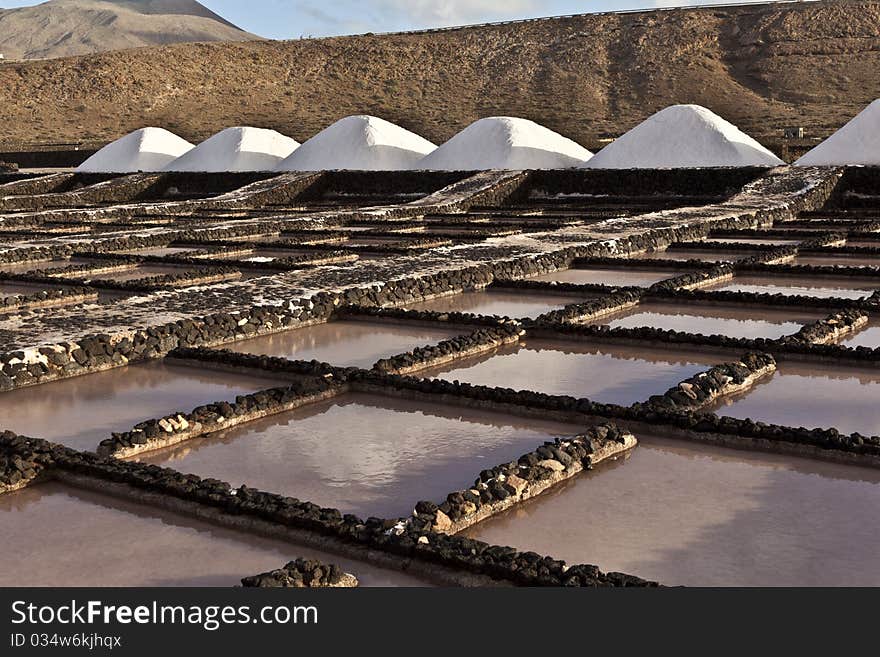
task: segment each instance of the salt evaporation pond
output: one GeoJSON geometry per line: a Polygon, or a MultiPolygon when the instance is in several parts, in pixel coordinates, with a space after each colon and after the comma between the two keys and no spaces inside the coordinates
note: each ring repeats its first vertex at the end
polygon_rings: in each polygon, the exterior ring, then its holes
{"type": "Polygon", "coordinates": [[[723,356],[709,353],[610,345],[529,339],[520,341],[518,345],[504,347],[484,355],[460,360],[448,365],[421,373],[422,375],[480,385],[535,391],[553,395],[566,395],[598,402],[625,405],[647,400],[651,395],[661,394],[682,381],[723,361],[723,356]]]}
{"type": "Polygon", "coordinates": [[[407,324],[392,324],[355,321],[334,321],[305,328],[290,330],[236,343],[229,348],[244,353],[273,356],[299,360],[316,360],[344,367],[359,367],[369,369],[376,361],[450,338],[467,331],[451,330],[407,324]]]}
{"type": "Polygon", "coordinates": [[[607,571],[626,572],[669,585],[708,586],[880,586],[880,525],[877,521],[877,509],[880,504],[880,471],[792,457],[750,453],[638,434],[640,444],[627,459],[604,464],[558,488],[465,531],[465,535],[488,542],[553,555],[570,563],[592,563],[607,571]]]}
{"type": "Polygon", "coordinates": [[[518,291],[480,290],[439,297],[426,301],[406,305],[408,309],[441,312],[455,312],[505,316],[513,318],[533,318],[550,311],[559,309],[570,304],[586,301],[588,297],[537,293],[529,293],[518,291]]]}
{"type": "Polygon", "coordinates": [[[769,237],[708,237],[707,241],[719,243],[744,244],[770,246],[782,246],[799,244],[803,240],[797,239],[790,239],[767,236],[769,237]]]}
{"type": "Polygon", "coordinates": [[[859,347],[864,347],[873,349],[880,348],[880,322],[876,319],[871,319],[866,327],[853,334],[843,339],[840,343],[845,346],[854,348],[859,347]]]}
{"type": "Polygon", "coordinates": [[[655,270],[632,268],[591,268],[573,268],[541,275],[528,279],[538,281],[583,284],[595,284],[617,286],[631,286],[648,287],[658,282],[681,275],[686,272],[666,269],[655,270]]]}
{"type": "Polygon", "coordinates": [[[721,291],[808,296],[826,298],[860,299],[871,295],[880,285],[867,281],[851,278],[780,276],[782,275],[737,275],[733,280],[713,284],[702,288],[708,291],[721,291]]]}
{"type": "Polygon", "coordinates": [[[448,492],[471,484],[478,471],[516,457],[558,436],[574,435],[583,430],[577,426],[519,418],[509,415],[433,403],[354,393],[253,422],[144,456],[141,460],[204,476],[218,477],[236,485],[242,484],[340,509],[344,513],[384,517],[408,516],[418,500],[443,500],[448,492]]]}
{"type": "Polygon", "coordinates": [[[726,251],[718,249],[714,250],[710,249],[703,250],[697,249],[670,249],[639,254],[632,257],[659,260],[673,260],[677,261],[698,260],[717,262],[732,262],[744,259],[756,255],[760,251],[726,251]]]}
{"type": "Polygon", "coordinates": [[[110,437],[111,432],[129,431],[138,422],[178,412],[187,413],[199,405],[216,401],[233,400],[236,396],[283,385],[278,379],[229,373],[160,362],[148,362],[5,392],[2,399],[3,409],[0,425],[4,429],[64,444],[75,449],[94,451],[102,439],[110,437]]]}
{"type": "Polygon", "coordinates": [[[799,255],[795,257],[791,264],[800,265],[823,266],[871,267],[880,267],[880,257],[864,256],[842,254],[838,255],[834,254],[811,254],[809,255],[799,255]]]}
{"type": "Polygon", "coordinates": [[[137,130],[126,135],[102,148],[90,157],[77,168],[78,172],[121,173],[144,172],[155,172],[160,171],[176,159],[193,148],[193,144],[162,128],[148,127],[137,130]]]}
{"type": "Polygon", "coordinates": [[[95,264],[95,261],[83,259],[54,259],[56,260],[38,261],[32,261],[13,263],[4,263],[0,264],[0,273],[19,274],[30,272],[36,270],[44,270],[60,268],[76,265],[95,264]]]}
{"type": "Polygon", "coordinates": [[[4,566],[0,573],[0,586],[20,586],[24,576],[28,586],[59,587],[228,587],[239,585],[241,578],[276,569],[296,558],[310,558],[339,565],[345,572],[355,574],[363,586],[425,586],[423,582],[411,576],[305,547],[227,529],[158,509],[52,483],[46,483],[0,497],[0,523],[5,528],[0,537],[4,566]]]}
{"type": "Polygon", "coordinates": [[[591,157],[592,153],[575,142],[537,123],[523,118],[502,116],[479,119],[465,128],[413,166],[419,170],[446,170],[453,171],[559,169],[581,165],[591,157]]]}
{"type": "Polygon", "coordinates": [[[194,273],[203,270],[197,266],[181,265],[149,265],[145,264],[136,266],[132,268],[94,274],[73,274],[73,276],[80,278],[87,278],[91,280],[110,280],[116,282],[122,282],[135,280],[157,276],[180,275],[194,273]]]}
{"type": "Polygon", "coordinates": [[[647,301],[632,308],[590,321],[589,324],[606,324],[612,328],[640,328],[644,326],[671,331],[680,331],[686,333],[701,333],[705,335],[725,335],[732,338],[766,338],[771,340],[796,333],[805,325],[827,317],[827,313],[820,311],[807,311],[790,308],[783,309],[717,305],[683,304],[647,301]]]}
{"type": "Polygon", "coordinates": [[[590,168],[662,168],[752,166],[777,166],[785,163],[752,138],[727,121],[704,107],[696,105],[673,105],[658,112],[603,148],[582,166],[590,168]]]}
{"type": "Polygon", "coordinates": [[[876,404],[880,396],[880,370],[818,364],[784,362],[778,364],[778,370],[771,378],[763,380],[744,394],[724,398],[708,409],[721,415],[788,426],[815,428],[835,428],[846,434],[857,432],[871,436],[880,434],[880,405],[876,404]]]}

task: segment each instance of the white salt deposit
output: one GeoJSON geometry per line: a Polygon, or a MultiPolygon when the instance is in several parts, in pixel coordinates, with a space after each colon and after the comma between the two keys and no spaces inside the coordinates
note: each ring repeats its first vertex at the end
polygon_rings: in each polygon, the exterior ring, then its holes
{"type": "Polygon", "coordinates": [[[775,166],[785,163],[755,140],[741,131],[735,126],[704,107],[696,105],[674,105],[661,110],[598,152],[584,166],[591,168],[676,168],[699,167],[775,166]]]}
{"type": "Polygon", "coordinates": [[[575,142],[541,125],[529,120],[515,117],[489,117],[474,122],[443,144],[417,164],[415,168],[427,170],[483,170],[494,169],[507,170],[568,168],[581,165],[592,156],[590,152],[575,142]]]}
{"type": "Polygon", "coordinates": [[[173,161],[194,148],[192,144],[171,132],[161,128],[147,127],[132,132],[102,148],[78,167],[76,171],[110,173],[153,172],[160,171],[173,161]]]}
{"type": "Polygon", "coordinates": [[[434,144],[419,136],[390,122],[373,116],[357,115],[341,119],[308,140],[277,166],[278,171],[314,171],[343,169],[352,170],[404,170],[413,168],[414,164],[436,148],[434,144]]]}
{"type": "Polygon", "coordinates": [[[808,152],[794,163],[797,166],[868,165],[880,165],[880,98],[870,104],[850,121],[827,139],[808,152]]]}
{"type": "Polygon", "coordinates": [[[270,171],[299,147],[299,143],[293,139],[273,130],[250,127],[231,127],[217,133],[165,167],[166,171],[212,172],[241,171],[270,171]]]}

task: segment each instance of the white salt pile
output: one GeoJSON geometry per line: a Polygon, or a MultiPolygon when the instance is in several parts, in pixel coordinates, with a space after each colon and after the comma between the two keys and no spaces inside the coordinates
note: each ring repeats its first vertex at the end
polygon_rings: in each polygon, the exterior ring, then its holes
{"type": "Polygon", "coordinates": [[[855,117],[827,139],[808,152],[794,163],[797,166],[867,165],[880,165],[880,98],[871,103],[855,117]]]}
{"type": "Polygon", "coordinates": [[[373,116],[357,115],[341,119],[308,140],[277,166],[278,171],[314,171],[343,169],[352,170],[400,170],[411,169],[414,164],[437,147],[431,142],[397,125],[373,116]]]}
{"type": "Polygon", "coordinates": [[[498,169],[507,170],[568,168],[580,165],[591,157],[592,153],[575,142],[541,125],[529,120],[515,117],[489,117],[474,122],[443,144],[417,164],[415,168],[429,170],[479,170],[498,169]]]}
{"type": "Polygon", "coordinates": [[[165,167],[166,171],[212,172],[243,171],[270,171],[299,147],[299,143],[293,139],[273,130],[250,127],[231,127],[217,133],[165,167]]]}
{"type": "Polygon", "coordinates": [[[109,173],[154,172],[159,171],[184,154],[194,148],[192,144],[171,132],[161,128],[147,127],[132,132],[102,148],[78,167],[76,171],[109,173]]]}
{"type": "Polygon", "coordinates": [[[699,167],[775,166],[785,163],[755,140],[741,131],[735,126],[704,107],[696,105],[674,105],[661,110],[598,152],[584,166],[591,168],[676,168],[699,167]]]}

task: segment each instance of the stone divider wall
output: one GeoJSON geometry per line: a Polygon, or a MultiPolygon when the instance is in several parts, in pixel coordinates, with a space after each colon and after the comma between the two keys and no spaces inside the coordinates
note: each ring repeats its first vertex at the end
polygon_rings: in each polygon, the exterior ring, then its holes
{"type": "Polygon", "coordinates": [[[351,588],[356,587],[360,584],[354,575],[346,573],[336,564],[325,564],[316,560],[297,559],[286,564],[282,568],[252,576],[245,577],[241,580],[243,587],[270,588],[351,588]]]}
{"type": "Polygon", "coordinates": [[[744,392],[764,378],[771,376],[776,372],[776,361],[772,355],[764,353],[745,354],[738,362],[721,364],[687,379],[660,395],[651,396],[646,403],[656,408],[670,410],[675,409],[695,411],[706,407],[725,396],[744,392]]]}
{"type": "Polygon", "coordinates": [[[635,447],[638,442],[631,433],[621,430],[614,424],[603,424],[592,427],[582,434],[572,437],[554,439],[521,456],[516,460],[483,470],[470,488],[450,493],[440,505],[427,501],[419,501],[408,523],[419,530],[455,534],[538,495],[608,459],[615,458],[635,447]]]}

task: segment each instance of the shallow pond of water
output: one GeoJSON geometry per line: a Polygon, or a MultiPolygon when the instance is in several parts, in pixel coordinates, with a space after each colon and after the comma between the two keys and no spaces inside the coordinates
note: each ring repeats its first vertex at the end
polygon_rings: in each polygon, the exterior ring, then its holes
{"type": "Polygon", "coordinates": [[[623,267],[619,268],[574,268],[541,275],[528,280],[571,283],[578,284],[596,284],[618,286],[634,286],[647,287],[661,281],[681,275],[684,271],[637,269],[623,267]]]}
{"type": "Polygon", "coordinates": [[[222,372],[160,362],[148,362],[15,390],[0,394],[0,428],[61,443],[80,450],[95,450],[100,441],[110,437],[111,432],[127,431],[141,421],[177,412],[187,413],[199,405],[216,401],[231,400],[237,396],[285,384],[274,379],[222,372]]]}
{"type": "Polygon", "coordinates": [[[569,563],[591,563],[606,571],[625,572],[669,585],[709,586],[880,586],[880,525],[876,511],[880,504],[880,471],[792,457],[749,453],[639,434],[640,444],[627,458],[599,466],[556,489],[465,531],[469,537],[563,558],[569,563]]]}
{"type": "Polygon", "coordinates": [[[633,308],[600,318],[590,323],[607,325],[613,328],[631,328],[646,327],[709,335],[717,334],[735,338],[764,338],[773,339],[796,333],[805,325],[826,317],[828,313],[785,309],[754,308],[731,305],[697,304],[678,304],[655,302],[645,302],[633,308]]]}
{"type": "Polygon", "coordinates": [[[586,301],[589,297],[536,293],[520,291],[483,290],[460,293],[456,295],[440,297],[426,301],[407,305],[407,309],[443,312],[456,312],[505,316],[515,318],[533,318],[550,311],[560,309],[566,305],[586,301]]]}
{"type": "Polygon", "coordinates": [[[730,280],[713,284],[702,288],[708,291],[725,291],[808,296],[824,298],[833,297],[851,299],[859,299],[870,295],[880,284],[858,279],[839,277],[811,277],[759,275],[752,276],[742,275],[730,280]]]}
{"type": "Polygon", "coordinates": [[[555,395],[567,395],[599,402],[626,405],[645,400],[652,395],[661,394],[678,383],[725,360],[723,355],[694,351],[682,351],[573,342],[534,340],[528,339],[515,346],[503,348],[482,356],[466,359],[421,373],[423,375],[487,386],[529,390],[555,395]]]}
{"type": "Polygon", "coordinates": [[[858,432],[867,435],[880,435],[880,376],[880,370],[852,368],[822,364],[780,363],[774,376],[759,383],[744,394],[725,398],[708,409],[722,415],[789,426],[813,428],[835,428],[844,433],[858,432]]]}
{"type": "Polygon", "coordinates": [[[481,470],[510,460],[559,435],[573,435],[582,430],[578,426],[534,420],[452,406],[355,393],[263,419],[144,456],[143,460],[188,472],[287,495],[362,516],[393,517],[408,516],[418,500],[443,501],[449,492],[471,485],[481,470]]]}
{"type": "Polygon", "coordinates": [[[35,586],[58,587],[87,586],[109,587],[120,586],[167,587],[196,586],[225,587],[238,585],[243,577],[273,570],[296,558],[312,558],[339,565],[343,570],[356,575],[364,586],[419,586],[423,583],[410,576],[312,549],[227,529],[158,509],[48,482],[0,498],[0,544],[4,565],[0,572],[0,586],[35,586]]]}
{"type": "Polygon", "coordinates": [[[391,324],[355,321],[335,321],[304,328],[296,329],[235,343],[228,348],[245,353],[274,356],[300,360],[316,360],[340,366],[370,368],[377,360],[406,352],[418,347],[430,345],[460,334],[465,331],[401,324],[391,324]]]}

